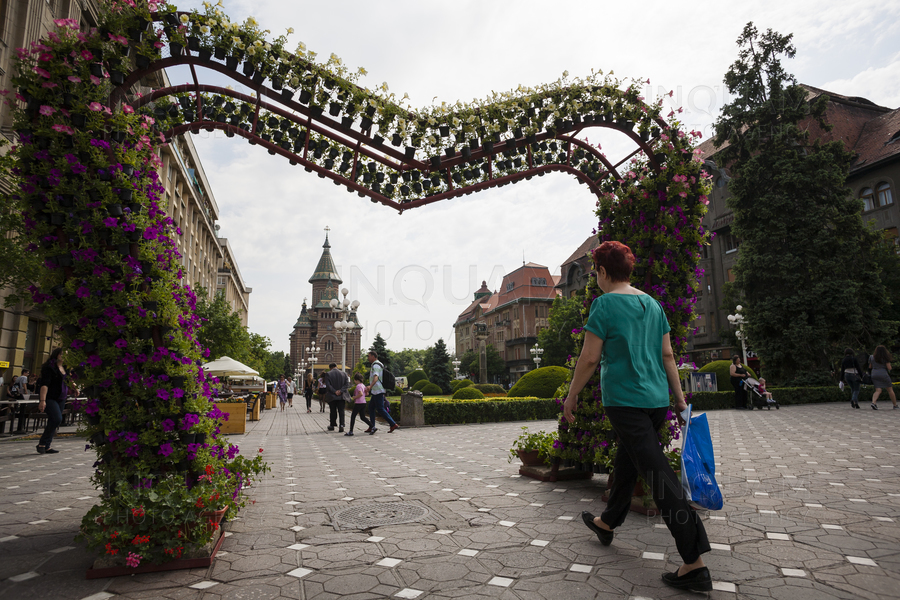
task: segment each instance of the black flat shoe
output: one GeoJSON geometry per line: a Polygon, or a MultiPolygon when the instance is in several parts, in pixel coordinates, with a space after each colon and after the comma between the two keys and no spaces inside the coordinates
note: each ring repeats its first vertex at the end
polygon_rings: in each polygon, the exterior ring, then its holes
{"type": "Polygon", "coordinates": [[[691,571],[684,575],[679,577],[677,569],[674,573],[664,573],[662,576],[663,581],[668,585],[676,589],[703,592],[712,590],[712,581],[707,567],[702,567],[691,571]]]}
{"type": "Polygon", "coordinates": [[[59,453],[59,451],[51,448],[48,448],[45,450],[45,454],[52,454],[59,453]]]}
{"type": "Polygon", "coordinates": [[[37,444],[36,449],[39,454],[43,454],[46,453],[46,447],[42,445],[38,445],[37,444]]]}
{"type": "Polygon", "coordinates": [[[587,527],[593,531],[597,536],[602,545],[609,546],[613,540],[614,536],[613,531],[607,531],[597,526],[594,522],[594,517],[590,512],[584,511],[582,513],[582,518],[587,527]]]}

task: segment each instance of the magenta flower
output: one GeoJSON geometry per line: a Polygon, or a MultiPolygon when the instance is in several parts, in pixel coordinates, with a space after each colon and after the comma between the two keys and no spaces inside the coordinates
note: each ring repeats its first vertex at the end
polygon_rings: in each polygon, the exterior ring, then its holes
{"type": "Polygon", "coordinates": [[[158,389],[157,392],[157,397],[163,400],[168,400],[170,396],[168,390],[164,389],[158,389]]]}
{"type": "Polygon", "coordinates": [[[125,454],[126,456],[135,458],[138,457],[140,446],[136,444],[126,449],[125,454]]]}
{"type": "Polygon", "coordinates": [[[168,418],[161,422],[161,426],[164,432],[170,432],[174,430],[175,424],[173,420],[168,418]]]}
{"type": "Polygon", "coordinates": [[[165,442],[165,443],[161,445],[157,454],[167,458],[174,450],[169,442],[165,442]]]}
{"type": "Polygon", "coordinates": [[[98,112],[99,112],[103,110],[103,105],[96,101],[89,104],[88,103],[88,107],[91,111],[98,112]]]}
{"type": "Polygon", "coordinates": [[[48,79],[51,77],[50,73],[46,70],[42,68],[38,67],[34,67],[33,70],[34,72],[43,77],[48,79]]]}
{"type": "Polygon", "coordinates": [[[127,348],[128,344],[127,340],[126,340],[122,338],[118,338],[114,343],[115,347],[122,349],[127,348]]]}
{"type": "Polygon", "coordinates": [[[50,116],[56,112],[56,109],[50,106],[44,105],[42,105],[39,110],[39,113],[44,116],[50,116]]]}
{"type": "Polygon", "coordinates": [[[126,559],[126,563],[129,567],[136,568],[141,563],[142,556],[132,552],[129,552],[128,556],[126,559]]]}
{"type": "Polygon", "coordinates": [[[90,290],[85,286],[80,286],[76,291],[76,296],[79,298],[85,298],[90,296],[90,290]]]}

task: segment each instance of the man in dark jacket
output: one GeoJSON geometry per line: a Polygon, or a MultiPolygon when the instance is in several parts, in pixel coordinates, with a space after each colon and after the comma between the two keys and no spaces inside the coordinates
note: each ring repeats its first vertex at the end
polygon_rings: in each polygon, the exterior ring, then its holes
{"type": "Polygon", "coordinates": [[[334,431],[337,424],[338,414],[340,426],[339,432],[343,432],[345,423],[344,407],[348,392],[350,381],[348,376],[342,371],[337,368],[336,364],[332,363],[328,366],[331,370],[325,374],[323,378],[326,385],[326,400],[328,401],[330,409],[330,424],[327,431],[334,431]]]}

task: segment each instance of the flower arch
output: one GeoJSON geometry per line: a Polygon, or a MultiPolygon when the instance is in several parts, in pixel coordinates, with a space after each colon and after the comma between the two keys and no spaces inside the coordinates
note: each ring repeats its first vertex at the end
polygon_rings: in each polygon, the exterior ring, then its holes
{"type": "MultiPolygon", "coordinates": [[[[158,146],[183,133],[215,128],[243,138],[351,191],[400,211],[557,171],[574,176],[598,197],[599,236],[630,242],[639,260],[635,283],[665,303],[677,352],[684,352],[697,286],[696,268],[707,234],[700,226],[709,186],[692,149],[693,135],[682,132],[674,114],[661,118],[661,103],[644,104],[635,81],[628,85],[603,73],[498,95],[487,100],[410,110],[389,93],[386,83],[374,92],[363,88],[335,55],[322,65],[302,47],[292,54],[284,50],[285,36],[267,41],[252,18],[237,26],[215,7],[181,14],[172,5],[145,0],[119,0],[104,4],[100,29],[80,32],[74,22],[61,20],[42,41],[19,51],[13,104],[18,143],[5,158],[29,249],[41,257],[46,268],[31,298],[61,330],[77,382],[89,399],[83,406],[90,444],[98,454],[94,482],[105,494],[83,520],[82,533],[91,548],[136,564],[166,562],[204,544],[214,535],[214,525],[190,526],[207,509],[225,509],[231,517],[246,501],[245,488],[266,469],[259,456],[250,460],[217,434],[221,413],[210,403],[212,378],[202,371],[194,293],[182,283],[174,237],[180,234],[161,204],[158,146]],[[633,141],[636,149],[616,165],[576,135],[589,126],[617,129],[633,141]],[[190,66],[192,82],[137,95],[130,87],[155,70],[181,64],[190,66]],[[254,91],[251,95],[199,82],[196,66],[221,72],[254,91]]],[[[603,415],[597,391],[586,391],[575,426],[566,431],[560,451],[586,458],[599,436],[592,424],[603,415]]]]}

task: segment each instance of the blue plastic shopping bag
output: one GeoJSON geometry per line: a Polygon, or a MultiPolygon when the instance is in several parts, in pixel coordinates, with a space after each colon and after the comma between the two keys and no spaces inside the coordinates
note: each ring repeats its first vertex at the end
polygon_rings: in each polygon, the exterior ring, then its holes
{"type": "Polygon", "coordinates": [[[682,464],[681,475],[684,492],[687,499],[707,509],[714,510],[720,510],[723,506],[723,497],[715,479],[715,468],[714,453],[706,414],[691,417],[691,405],[681,414],[685,420],[682,444],[682,464]]]}

